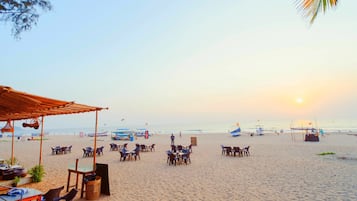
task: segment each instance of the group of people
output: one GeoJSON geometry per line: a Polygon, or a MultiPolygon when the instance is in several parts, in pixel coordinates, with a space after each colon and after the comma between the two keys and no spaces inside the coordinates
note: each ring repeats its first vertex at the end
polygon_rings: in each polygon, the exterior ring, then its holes
{"type": "Polygon", "coordinates": [[[131,154],[138,154],[138,153],[140,150],[140,145],[138,144],[136,144],[136,146],[134,150],[132,151],[128,150],[127,145],[128,144],[124,144],[122,150],[121,148],[121,153],[123,154],[123,158],[124,162],[126,158],[127,157],[131,154]]]}
{"type": "MultiPolygon", "coordinates": [[[[127,145],[128,144],[124,144],[124,145],[121,151],[124,155],[124,161],[125,159],[128,155],[129,154],[134,153],[138,153],[136,152],[140,151],[140,145],[138,144],[136,144],[136,147],[132,152],[128,150],[127,145]]],[[[171,141],[171,145],[175,145],[175,135],[172,133],[170,137],[171,141]]],[[[181,131],[180,133],[180,138],[181,136],[181,131]]]]}

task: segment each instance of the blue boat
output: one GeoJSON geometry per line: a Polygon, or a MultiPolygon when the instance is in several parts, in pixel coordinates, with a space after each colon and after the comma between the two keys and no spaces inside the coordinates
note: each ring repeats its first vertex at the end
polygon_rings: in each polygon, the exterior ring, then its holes
{"type": "Polygon", "coordinates": [[[140,129],[136,129],[135,133],[137,137],[144,137],[145,135],[145,131],[148,129],[144,128],[138,128],[140,129]]]}
{"type": "Polygon", "coordinates": [[[259,136],[264,135],[264,129],[261,125],[257,125],[256,130],[256,134],[259,136]]]}
{"type": "Polygon", "coordinates": [[[230,134],[233,136],[231,137],[236,137],[241,135],[241,129],[239,126],[238,128],[230,132],[230,134]]]}
{"type": "Polygon", "coordinates": [[[116,131],[112,131],[112,139],[115,140],[128,140],[133,141],[134,139],[134,132],[129,129],[125,128],[122,128],[118,129],[116,131]]]}

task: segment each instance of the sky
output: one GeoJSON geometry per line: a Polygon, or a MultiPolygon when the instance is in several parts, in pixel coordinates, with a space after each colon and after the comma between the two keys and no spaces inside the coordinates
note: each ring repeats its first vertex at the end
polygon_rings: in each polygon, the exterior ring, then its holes
{"type": "MultiPolygon", "coordinates": [[[[70,1],[52,0],[53,10],[49,12],[41,12],[38,24],[29,31],[21,34],[21,40],[15,40],[11,34],[11,23],[0,24],[0,53],[1,85],[9,86],[16,90],[62,100],[72,101],[93,106],[108,107],[110,110],[99,112],[99,124],[116,127],[126,125],[199,124],[264,120],[309,119],[357,119],[357,59],[356,55],[357,49],[357,0],[340,0],[338,7],[318,16],[313,25],[299,13],[293,0],[266,1],[228,0],[166,1],[162,0],[136,1],[110,0],[100,4],[83,0],[70,1]]],[[[95,113],[49,117],[45,120],[47,128],[67,128],[92,126],[95,118],[95,113]]]]}

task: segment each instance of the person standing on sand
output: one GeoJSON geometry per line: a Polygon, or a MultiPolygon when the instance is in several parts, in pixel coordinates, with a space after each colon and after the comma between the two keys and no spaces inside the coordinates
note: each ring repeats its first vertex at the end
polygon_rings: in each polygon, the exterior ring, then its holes
{"type": "Polygon", "coordinates": [[[171,145],[175,145],[174,144],[175,137],[173,133],[172,132],[171,139],[171,145]]]}

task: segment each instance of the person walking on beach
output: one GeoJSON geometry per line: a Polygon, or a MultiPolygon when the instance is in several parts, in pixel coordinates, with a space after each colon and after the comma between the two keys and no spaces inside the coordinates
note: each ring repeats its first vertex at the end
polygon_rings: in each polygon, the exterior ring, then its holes
{"type": "Polygon", "coordinates": [[[174,144],[175,137],[173,133],[172,132],[171,139],[171,145],[175,145],[174,144]]]}

